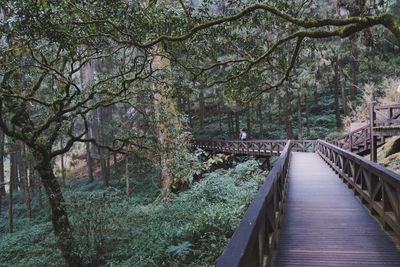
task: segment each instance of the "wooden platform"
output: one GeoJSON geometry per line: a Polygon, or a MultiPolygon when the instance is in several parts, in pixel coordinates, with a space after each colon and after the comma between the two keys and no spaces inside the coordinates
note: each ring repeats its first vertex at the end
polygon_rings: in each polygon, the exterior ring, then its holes
{"type": "Polygon", "coordinates": [[[400,252],[390,238],[381,228],[375,219],[369,215],[369,212],[338,177],[318,155],[314,153],[293,152],[290,164],[289,175],[289,187],[283,221],[279,241],[277,254],[274,261],[274,266],[400,266],[400,252]]]}

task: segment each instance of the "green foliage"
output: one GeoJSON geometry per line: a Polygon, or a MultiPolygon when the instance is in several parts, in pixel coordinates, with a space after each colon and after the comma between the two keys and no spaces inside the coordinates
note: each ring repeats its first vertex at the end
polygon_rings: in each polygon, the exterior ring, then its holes
{"type": "Polygon", "coordinates": [[[108,253],[121,242],[126,242],[128,237],[121,236],[120,233],[126,232],[127,222],[121,218],[125,218],[129,206],[127,200],[118,193],[109,191],[105,192],[76,193],[70,196],[67,203],[71,203],[69,209],[71,212],[71,222],[74,228],[74,238],[77,246],[75,248],[76,251],[87,265],[96,266],[104,262],[109,255],[108,253]]]}
{"type": "Polygon", "coordinates": [[[0,238],[0,266],[32,267],[39,266],[64,266],[64,261],[60,251],[56,247],[56,240],[51,227],[51,223],[38,223],[40,224],[31,225],[27,224],[25,228],[15,233],[5,235],[0,238]]]}
{"type": "Polygon", "coordinates": [[[250,161],[239,165],[233,170],[226,171],[222,170],[209,174],[189,190],[173,197],[170,202],[162,204],[152,204],[131,209],[129,215],[132,219],[131,234],[132,238],[129,243],[119,248],[115,253],[126,260],[114,264],[126,266],[205,266],[211,264],[221,252],[230,236],[237,225],[247,205],[256,191],[263,177],[255,161],[250,161]],[[253,179],[240,181],[244,176],[252,174],[253,179]]]}
{"type": "MultiPolygon", "coordinates": [[[[247,206],[263,181],[264,176],[257,161],[252,160],[239,164],[231,170],[218,170],[208,174],[199,183],[193,183],[189,190],[172,196],[169,202],[155,201],[151,203],[146,202],[134,195],[129,199],[116,188],[103,191],[95,185],[83,181],[70,183],[64,192],[68,205],[75,243],[75,253],[80,254],[88,266],[207,266],[212,264],[222,251],[239,222],[247,206]]],[[[0,266],[66,266],[60,252],[56,247],[55,238],[51,231],[50,222],[31,224],[25,223],[25,227],[13,234],[7,234],[0,237],[0,266]]],[[[21,213],[18,218],[24,217],[21,213]]]]}

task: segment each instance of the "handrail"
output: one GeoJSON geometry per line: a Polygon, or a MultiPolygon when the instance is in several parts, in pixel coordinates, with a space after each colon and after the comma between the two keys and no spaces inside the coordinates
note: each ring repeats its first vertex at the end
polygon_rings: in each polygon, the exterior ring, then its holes
{"type": "Polygon", "coordinates": [[[234,154],[256,155],[262,156],[279,155],[281,151],[282,151],[286,144],[287,140],[252,140],[248,141],[230,140],[194,140],[191,145],[199,148],[216,152],[224,152],[234,154]]]}
{"type": "Polygon", "coordinates": [[[353,190],[355,194],[359,196],[363,203],[366,203],[372,214],[377,216],[386,229],[392,230],[398,238],[400,235],[400,175],[362,157],[345,150],[321,140],[318,140],[317,148],[317,152],[344,180],[353,190]]]}
{"type": "Polygon", "coordinates": [[[374,126],[381,126],[396,125],[400,125],[400,118],[399,120],[400,114],[400,103],[395,103],[397,104],[390,104],[382,106],[374,106],[373,111],[374,115],[374,126]],[[396,111],[398,112],[393,112],[396,111]]]}
{"type": "MultiPolygon", "coordinates": [[[[251,140],[247,141],[231,140],[204,140],[198,139],[192,141],[192,146],[206,150],[217,152],[236,154],[248,155],[255,156],[264,156],[279,155],[284,148],[288,140],[251,140]]],[[[293,151],[305,151],[314,152],[315,148],[316,140],[292,140],[293,146],[293,151]]]]}
{"type": "Polygon", "coordinates": [[[372,148],[374,154],[376,154],[376,147],[384,143],[384,137],[375,138],[374,128],[377,126],[383,126],[400,125],[400,103],[386,105],[382,105],[378,106],[373,103],[372,102],[371,107],[369,124],[362,127],[358,129],[333,140],[330,142],[333,144],[346,149],[350,151],[354,151],[360,154],[364,154],[369,153],[372,148]],[[397,110],[397,112],[393,111],[397,110]]]}
{"type": "Polygon", "coordinates": [[[363,149],[369,149],[369,145],[368,141],[370,140],[370,125],[366,125],[362,127],[338,138],[333,140],[332,143],[342,148],[345,148],[350,150],[359,145],[359,144],[363,144],[364,145],[363,149]]]}
{"type": "Polygon", "coordinates": [[[396,104],[391,104],[383,105],[375,106],[376,111],[377,110],[386,109],[400,109],[400,103],[394,103],[396,104]]]}
{"type": "Polygon", "coordinates": [[[287,191],[287,174],[291,150],[293,145],[293,141],[288,141],[285,146],[280,156],[272,169],[267,175],[264,183],[251,203],[239,225],[230,240],[228,245],[222,254],[218,259],[215,266],[220,267],[262,267],[270,264],[275,251],[278,237],[279,226],[283,212],[284,199],[287,191]]]}

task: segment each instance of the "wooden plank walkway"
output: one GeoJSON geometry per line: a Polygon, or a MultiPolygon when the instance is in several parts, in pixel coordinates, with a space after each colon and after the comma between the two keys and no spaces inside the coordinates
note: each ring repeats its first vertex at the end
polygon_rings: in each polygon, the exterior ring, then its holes
{"type": "Polygon", "coordinates": [[[279,241],[277,254],[273,266],[400,266],[400,253],[396,246],[374,218],[370,216],[368,211],[338,177],[318,155],[314,153],[293,152],[289,170],[289,184],[284,216],[279,241]]]}

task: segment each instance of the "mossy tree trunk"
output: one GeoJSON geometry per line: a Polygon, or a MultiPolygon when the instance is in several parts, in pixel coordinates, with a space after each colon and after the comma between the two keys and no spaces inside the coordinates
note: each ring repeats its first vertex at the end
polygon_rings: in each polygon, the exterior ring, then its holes
{"type": "Polygon", "coordinates": [[[5,174],[4,167],[5,149],[5,136],[2,130],[0,128],[0,214],[1,216],[2,208],[2,200],[5,195],[6,195],[4,183],[5,183],[5,174]]]}
{"type": "Polygon", "coordinates": [[[72,232],[68,217],[66,204],[59,184],[52,168],[50,153],[33,151],[34,156],[38,164],[35,167],[41,178],[42,183],[48,197],[51,213],[51,218],[54,232],[58,240],[59,247],[62,252],[64,257],[67,262],[68,266],[75,266],[79,267],[83,265],[80,257],[74,253],[74,245],[72,232]]]}
{"type": "Polygon", "coordinates": [[[24,198],[24,200],[27,212],[27,217],[30,218],[32,217],[31,198],[29,190],[28,173],[28,169],[26,153],[26,149],[25,145],[21,142],[18,142],[18,170],[20,178],[20,185],[24,198]]]}
{"type": "Polygon", "coordinates": [[[285,123],[286,127],[287,139],[292,139],[293,137],[292,125],[291,118],[291,101],[292,99],[291,94],[287,88],[286,89],[286,97],[287,103],[285,103],[284,108],[285,123]]]}
{"type": "MultiPolygon", "coordinates": [[[[339,74],[341,85],[341,91],[343,107],[343,112],[344,116],[347,116],[348,112],[347,107],[348,104],[346,90],[346,82],[344,74],[342,65],[341,65],[339,60],[338,59],[336,65],[337,63],[339,70],[339,74]]],[[[354,97],[354,95],[351,96],[354,97]]]]}
{"type": "Polygon", "coordinates": [[[335,114],[336,128],[339,129],[340,129],[341,124],[340,119],[339,99],[339,68],[337,62],[338,64],[338,56],[336,56],[335,61],[336,62],[334,65],[334,82],[333,80],[334,86],[333,88],[334,92],[334,96],[335,110],[335,114]]]}

